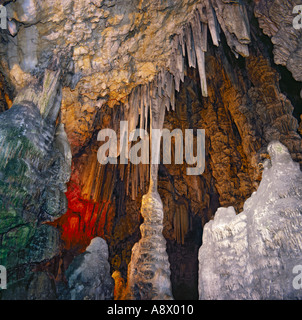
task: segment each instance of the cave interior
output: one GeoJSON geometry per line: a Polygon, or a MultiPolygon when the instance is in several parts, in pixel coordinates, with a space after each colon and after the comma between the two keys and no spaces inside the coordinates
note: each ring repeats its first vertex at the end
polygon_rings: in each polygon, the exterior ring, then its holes
{"type": "MultiPolygon", "coordinates": [[[[268,145],[279,140],[295,163],[302,166],[302,31],[292,27],[294,1],[244,0],[225,1],[221,0],[128,1],[114,0],[55,0],[48,3],[37,0],[0,1],[7,14],[7,29],[0,29],[0,263],[7,268],[8,290],[0,290],[1,299],[116,299],[159,299],[196,300],[207,296],[209,289],[201,294],[199,250],[203,245],[204,228],[215,216],[218,209],[233,207],[237,215],[246,210],[246,201],[258,190],[267,161],[273,161],[268,145]],[[203,174],[188,175],[186,162],[176,163],[176,135],[171,138],[171,165],[164,162],[165,146],[158,145],[160,164],[122,163],[119,151],[115,160],[101,165],[97,151],[107,142],[99,140],[99,131],[113,129],[119,140],[122,136],[121,121],[127,121],[130,131],[145,128],[152,142],[154,129],[180,130],[184,139],[187,128],[193,130],[193,148],[196,155],[198,129],[204,129],[205,135],[203,174]]],[[[286,249],[289,256],[295,251],[296,255],[291,261],[302,257],[302,239],[294,233],[301,228],[301,177],[297,186],[297,221],[289,232],[298,244],[295,250],[286,249]]],[[[286,237],[273,236],[271,241],[272,255],[287,244],[286,237]]],[[[126,142],[130,150],[145,138],[126,142]]],[[[291,289],[285,289],[281,296],[293,298],[291,289]]],[[[261,299],[264,295],[255,295],[252,289],[247,295],[261,299]]],[[[272,298],[279,291],[270,290],[272,298]]]]}

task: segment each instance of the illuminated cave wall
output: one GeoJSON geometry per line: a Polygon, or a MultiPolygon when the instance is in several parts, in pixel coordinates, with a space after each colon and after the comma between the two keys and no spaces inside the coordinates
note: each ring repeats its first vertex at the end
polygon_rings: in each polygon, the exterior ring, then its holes
{"type": "MultiPolygon", "coordinates": [[[[265,19],[262,6],[264,1],[256,1],[256,7],[248,0],[248,16],[250,20],[252,42],[249,46],[249,57],[235,57],[224,36],[221,32],[221,45],[216,49],[209,36],[209,46],[205,61],[208,90],[208,98],[202,97],[199,73],[197,69],[190,68],[185,60],[184,82],[180,84],[180,91],[175,93],[175,111],[166,112],[164,128],[206,129],[206,168],[202,176],[186,176],[186,165],[168,165],[160,164],[158,188],[164,207],[164,236],[167,241],[167,251],[171,268],[171,279],[174,299],[198,299],[198,251],[201,245],[203,226],[212,219],[218,207],[234,206],[237,212],[241,211],[245,200],[258,188],[263,168],[263,162],[268,156],[266,148],[270,141],[278,140],[286,146],[294,160],[302,163],[302,149],[298,126],[301,134],[301,80],[295,72],[294,77],[288,70],[294,71],[292,59],[282,58],[282,33],[285,26],[281,25],[279,34],[270,30],[271,22],[265,19]],[[283,65],[277,65],[276,52],[283,65]],[[273,45],[270,38],[275,36],[273,45]]],[[[131,29],[113,18],[104,25],[104,49],[120,32],[126,44],[122,50],[130,50],[131,62],[122,60],[123,55],[119,52],[114,65],[110,65],[99,57],[97,62],[104,65],[98,75],[86,71],[87,58],[96,59],[97,52],[93,58],[88,55],[95,44],[90,43],[87,48],[78,48],[73,57],[77,68],[83,67],[85,75],[75,72],[67,58],[64,64],[61,111],[58,120],[64,124],[73,155],[71,176],[67,186],[66,197],[68,201],[67,212],[49,223],[61,232],[60,252],[53,257],[39,262],[35,270],[46,273],[58,287],[66,281],[65,272],[76,256],[84,252],[92,239],[98,236],[106,240],[109,248],[110,272],[120,271],[125,285],[127,278],[127,268],[130,261],[132,247],[140,238],[142,196],[147,192],[149,183],[148,166],[110,165],[101,166],[97,160],[97,151],[101,143],[97,141],[97,133],[104,128],[118,129],[119,122],[124,116],[124,101],[134,87],[152,78],[155,69],[161,67],[171,50],[167,36],[158,55],[158,61],[152,54],[153,44],[148,51],[148,37],[155,30],[149,30],[143,21],[144,16],[151,26],[156,16],[152,4],[149,16],[148,8],[141,8],[140,14],[131,16],[131,29]],[[151,64],[136,63],[147,51],[151,64]],[[142,49],[135,45],[141,31],[144,35],[142,49]]],[[[2,61],[0,77],[0,112],[9,109],[18,90],[35,76],[29,72],[20,71],[18,62],[12,70],[2,61]]],[[[183,6],[175,22],[177,26],[181,25],[183,18],[193,5],[193,1],[183,6]]],[[[29,29],[42,28],[42,34],[49,38],[50,43],[57,41],[39,24],[32,20],[29,29]]],[[[33,53],[47,61],[42,49],[48,45],[41,39],[41,49],[33,53]]],[[[168,7],[166,18],[169,22],[176,8],[168,7]]],[[[24,31],[21,27],[21,33],[16,36],[22,47],[24,31]]],[[[12,52],[8,58],[10,65],[17,61],[12,52]]],[[[18,53],[20,65],[26,66],[22,53],[18,53]]],[[[68,39],[68,26],[64,26],[64,37],[68,39]]],[[[2,42],[7,41],[7,35],[1,35],[2,42]]],[[[105,10],[101,19],[108,20],[105,10]]],[[[107,1],[108,11],[114,7],[107,1]]],[[[69,45],[78,39],[69,38],[69,45]]],[[[77,14],[84,14],[78,7],[77,14]]],[[[276,23],[273,14],[269,17],[276,23]]],[[[128,11],[135,11],[132,5],[128,11]]],[[[12,44],[8,42],[7,47],[11,48],[12,44]]],[[[58,13],[58,20],[63,19],[58,13]]]]}
{"type": "MultiPolygon", "coordinates": [[[[293,108],[289,99],[279,102],[283,96],[280,89],[278,72],[272,67],[266,52],[262,52],[255,42],[255,47],[249,58],[236,60],[226,46],[212,51],[207,57],[207,68],[209,76],[208,81],[209,99],[202,98],[200,90],[199,77],[196,69],[187,68],[185,80],[176,96],[176,108],[174,112],[167,112],[164,127],[172,130],[176,128],[202,128],[206,130],[206,169],[202,176],[185,176],[186,165],[160,165],[158,189],[164,205],[164,235],[167,241],[167,249],[172,272],[171,276],[174,298],[197,298],[197,289],[198,267],[196,258],[201,244],[202,228],[213,216],[218,207],[233,205],[238,211],[242,210],[244,202],[258,186],[263,168],[262,163],[268,156],[264,146],[274,138],[278,138],[290,149],[294,159],[301,160],[299,136],[292,129],[298,123],[291,115],[293,108]],[[261,100],[264,95],[265,101],[261,100]]],[[[139,226],[142,221],[140,211],[142,195],[147,192],[149,178],[145,169],[141,180],[134,166],[112,165],[101,166],[97,161],[97,151],[101,143],[95,140],[99,129],[113,126],[112,121],[117,121],[119,111],[106,107],[97,113],[95,122],[99,125],[88,145],[79,151],[73,160],[73,173],[68,188],[67,195],[69,206],[67,213],[56,222],[63,229],[62,238],[66,244],[64,250],[74,250],[74,254],[83,250],[94,236],[102,236],[109,245],[111,267],[113,271],[120,271],[126,283],[127,266],[130,261],[132,246],[140,239],[139,226]],[[137,193],[133,185],[137,183],[137,193]]]]}

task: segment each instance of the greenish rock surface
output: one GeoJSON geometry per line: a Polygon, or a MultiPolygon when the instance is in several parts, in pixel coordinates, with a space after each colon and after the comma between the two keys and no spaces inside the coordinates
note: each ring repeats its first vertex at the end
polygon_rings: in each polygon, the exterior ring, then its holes
{"type": "Polygon", "coordinates": [[[63,144],[66,148],[67,141],[62,141],[66,136],[57,133],[59,130],[62,134],[62,127],[42,117],[38,108],[32,103],[25,101],[22,103],[13,105],[11,109],[0,114],[0,264],[7,268],[8,289],[0,291],[0,298],[5,299],[46,299],[55,297],[55,287],[51,280],[46,273],[39,273],[33,272],[35,266],[42,262],[48,261],[59,254],[60,234],[58,230],[44,222],[53,221],[67,210],[67,200],[65,194],[67,182],[70,176],[70,159],[57,147],[63,144]],[[27,287],[26,293],[22,288],[27,287]]]}

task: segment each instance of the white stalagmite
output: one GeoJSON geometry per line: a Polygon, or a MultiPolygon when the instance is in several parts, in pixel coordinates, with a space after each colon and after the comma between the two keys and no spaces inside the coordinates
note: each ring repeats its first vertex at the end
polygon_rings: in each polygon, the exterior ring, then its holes
{"type": "Polygon", "coordinates": [[[295,266],[301,265],[302,253],[302,173],[298,163],[293,162],[287,148],[279,142],[271,142],[268,147],[271,160],[265,163],[262,180],[257,191],[245,202],[243,212],[237,215],[233,207],[218,209],[213,220],[205,225],[203,233],[203,243],[199,251],[199,299],[238,299],[242,300],[251,299],[255,300],[280,299],[302,299],[301,280],[301,275],[293,273],[295,266]]]}

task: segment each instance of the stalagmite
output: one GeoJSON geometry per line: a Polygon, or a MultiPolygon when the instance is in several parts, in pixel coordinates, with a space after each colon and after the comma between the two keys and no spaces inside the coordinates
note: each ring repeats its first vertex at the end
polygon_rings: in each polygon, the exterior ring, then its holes
{"type": "Polygon", "coordinates": [[[299,164],[293,161],[287,148],[278,141],[271,141],[267,147],[271,160],[265,160],[261,183],[258,188],[245,203],[242,212],[237,215],[233,207],[223,208],[218,208],[214,218],[204,226],[203,237],[203,243],[199,251],[199,299],[238,300],[271,300],[302,299],[301,284],[301,277],[295,275],[294,268],[301,264],[302,246],[302,219],[301,212],[302,174],[299,164]]]}
{"type": "Polygon", "coordinates": [[[106,241],[99,237],[97,237],[92,239],[85,252],[78,256],[73,261],[68,268],[66,274],[68,290],[60,299],[81,300],[108,300],[113,298],[114,281],[110,274],[110,266],[108,260],[109,255],[108,248],[106,241]]]}
{"type": "MultiPolygon", "coordinates": [[[[275,1],[265,0],[249,1],[248,17],[240,0],[146,1],[50,1],[3,1],[9,10],[8,30],[0,30],[1,45],[0,82],[0,158],[0,185],[2,192],[0,203],[0,258],[9,259],[9,275],[22,279],[29,269],[46,270],[57,277],[58,260],[63,256],[58,277],[62,278],[72,256],[85,248],[88,238],[101,232],[109,242],[111,270],[119,270],[124,278],[132,246],[139,238],[139,228],[142,216],[141,241],[135,245],[129,271],[129,297],[139,299],[172,298],[169,266],[163,234],[163,203],[165,209],[164,234],[168,242],[175,299],[181,296],[180,291],[196,291],[197,271],[191,265],[196,266],[197,237],[202,231],[205,236],[202,255],[201,298],[234,293],[234,298],[241,297],[243,290],[254,290],[262,281],[271,292],[279,290],[278,297],[284,297],[279,263],[287,262],[287,256],[298,252],[296,264],[302,250],[301,229],[291,230],[291,223],[301,219],[297,208],[288,203],[288,199],[302,194],[302,190],[295,188],[276,200],[285,207],[272,220],[277,226],[266,225],[266,212],[259,207],[248,208],[265,194],[264,186],[247,206],[247,211],[237,218],[232,210],[218,210],[211,228],[202,226],[213,217],[216,206],[229,203],[242,207],[244,198],[258,186],[262,169],[258,162],[267,155],[263,148],[268,141],[277,136],[289,146],[295,158],[301,160],[296,119],[297,112],[295,82],[290,76],[289,83],[278,86],[279,75],[285,71],[274,68],[273,59],[291,71],[295,59],[301,52],[292,23],[292,9],[285,0],[275,1]],[[165,110],[177,110],[174,118],[171,114],[165,123],[170,132],[177,126],[184,130],[192,127],[192,143],[196,142],[196,128],[206,127],[207,133],[207,167],[203,176],[189,177],[189,167],[185,176],[185,166],[179,166],[180,160],[200,159],[199,155],[183,157],[183,145],[178,144],[176,134],[170,136],[174,164],[167,166],[129,163],[129,152],[122,153],[117,145],[120,158],[124,156],[124,164],[99,165],[95,154],[98,147],[97,131],[106,127],[117,133],[118,144],[126,139],[127,152],[139,141],[129,141],[128,133],[137,128],[149,131],[153,144],[153,159],[158,160],[160,148],[154,129],[163,129],[165,110]],[[56,225],[68,231],[68,244],[59,251],[59,238],[50,233],[50,238],[38,235],[32,245],[26,242],[46,220],[45,216],[55,219],[67,209],[67,202],[64,193],[71,163],[71,149],[73,156],[72,179],[68,185],[68,213],[64,223],[56,225]],[[21,90],[43,73],[51,56],[63,55],[58,69],[46,70],[44,79],[37,81],[33,89],[21,90]],[[249,31],[247,18],[252,21],[253,46],[251,58],[234,61],[232,54],[248,56],[249,31]],[[263,32],[272,38],[275,49],[272,56],[263,36],[263,32]],[[38,256],[41,248],[39,242],[47,239],[42,249],[51,253],[33,260],[31,255],[38,256]],[[129,130],[119,130],[120,121],[129,122],[129,130]],[[287,40],[284,34],[287,29],[293,30],[287,40]],[[138,208],[143,194],[140,218],[138,208]],[[249,226],[257,226],[258,235],[249,226]],[[275,287],[268,287],[266,281],[271,281],[275,287]],[[35,88],[43,93],[37,98],[35,88]],[[236,265],[238,256],[244,264],[236,265]],[[259,248],[267,252],[259,256],[259,248]],[[18,209],[10,211],[11,203],[18,209]],[[280,238],[288,240],[278,245],[280,238]],[[219,258],[224,261],[218,269],[219,258]],[[62,109],[57,119],[62,98],[62,109]],[[244,225],[248,230],[237,230],[244,225]],[[286,92],[293,103],[285,97],[286,92]],[[292,246],[289,251],[282,249],[292,246]],[[236,280],[242,276],[242,282],[236,280]]],[[[97,273],[100,264],[97,259],[84,268],[99,295],[97,273]]],[[[246,298],[263,297],[262,292],[244,292],[246,298]]],[[[294,265],[285,265],[289,275],[294,265]]],[[[284,181],[295,179],[288,173],[284,181]]],[[[36,288],[42,287],[43,282],[37,282],[36,288]]],[[[80,287],[75,280],[74,291],[80,287]]],[[[269,212],[274,204],[270,199],[269,212]]],[[[83,293],[83,300],[91,296],[83,293]]]]}

